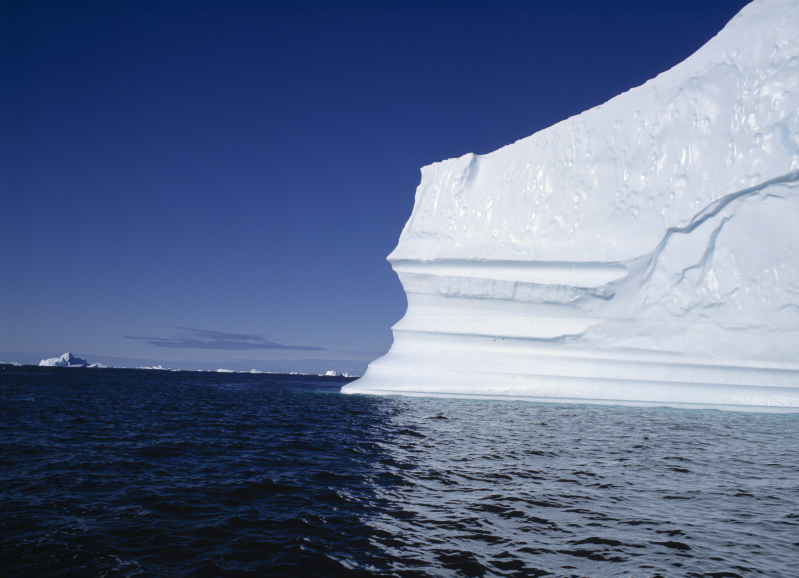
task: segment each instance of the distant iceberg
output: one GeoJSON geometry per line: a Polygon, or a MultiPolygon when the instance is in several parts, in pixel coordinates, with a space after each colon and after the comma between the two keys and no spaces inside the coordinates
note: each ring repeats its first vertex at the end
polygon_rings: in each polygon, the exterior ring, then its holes
{"type": "Polygon", "coordinates": [[[363,378],[342,388],[345,393],[466,396],[562,402],[799,411],[799,1],[769,0],[748,4],[719,34],[688,59],[654,79],[601,105],[485,156],[470,154],[424,167],[412,214],[389,258],[408,296],[408,310],[394,328],[394,344],[387,355],[371,363],[363,378]]]}
{"type": "MultiPolygon", "coordinates": [[[[68,352],[57,358],[51,358],[40,361],[39,366],[64,367],[89,367],[90,364],[85,360],[77,357],[68,352]]],[[[96,363],[93,367],[98,365],[96,363]]]]}

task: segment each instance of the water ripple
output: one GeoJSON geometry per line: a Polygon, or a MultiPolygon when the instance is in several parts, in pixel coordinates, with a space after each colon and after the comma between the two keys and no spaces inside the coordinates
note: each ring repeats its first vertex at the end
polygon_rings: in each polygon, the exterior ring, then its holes
{"type": "Polygon", "coordinates": [[[794,576],[799,542],[799,459],[796,451],[797,417],[678,410],[564,406],[460,400],[339,396],[340,380],[312,377],[16,367],[0,367],[0,558],[7,576],[341,576],[672,577],[794,576]]]}

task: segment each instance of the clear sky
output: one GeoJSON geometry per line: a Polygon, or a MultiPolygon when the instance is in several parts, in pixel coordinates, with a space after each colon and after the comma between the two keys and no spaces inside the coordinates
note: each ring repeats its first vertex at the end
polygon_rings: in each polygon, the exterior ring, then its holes
{"type": "Polygon", "coordinates": [[[407,303],[400,284],[386,260],[411,212],[421,166],[468,153],[487,153],[604,102],[679,63],[714,36],[747,2],[724,0],[506,2],[502,1],[405,2],[87,1],[1,1],[0,6],[0,361],[35,362],[67,352],[120,367],[159,364],[176,368],[217,368],[315,372],[331,369],[360,373],[392,345],[391,326],[402,317],[407,303]]]}

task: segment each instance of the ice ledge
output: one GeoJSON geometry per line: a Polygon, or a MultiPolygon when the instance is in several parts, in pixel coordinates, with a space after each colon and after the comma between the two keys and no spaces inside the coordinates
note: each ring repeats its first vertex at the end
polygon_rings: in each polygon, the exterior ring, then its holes
{"type": "Polygon", "coordinates": [[[566,285],[579,287],[594,288],[622,278],[629,272],[624,265],[617,263],[565,262],[550,262],[487,260],[443,259],[428,261],[421,261],[406,259],[391,260],[392,268],[400,275],[433,275],[447,277],[465,277],[479,279],[528,283],[546,285],[566,285]]]}
{"type": "Polygon", "coordinates": [[[428,397],[447,397],[583,404],[623,405],[645,407],[664,407],[788,413],[799,413],[799,387],[748,386],[717,383],[651,381],[522,374],[473,373],[440,370],[423,372],[411,371],[402,376],[374,371],[369,380],[361,379],[342,388],[342,394],[404,395],[428,397]],[[464,391],[462,383],[480,383],[479,387],[464,391]]]}

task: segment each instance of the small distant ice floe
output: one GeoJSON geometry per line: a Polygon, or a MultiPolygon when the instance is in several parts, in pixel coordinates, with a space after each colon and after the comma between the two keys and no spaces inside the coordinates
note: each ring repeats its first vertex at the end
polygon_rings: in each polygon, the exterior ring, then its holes
{"type": "Polygon", "coordinates": [[[138,367],[135,369],[155,370],[160,370],[169,371],[170,369],[171,368],[166,368],[160,365],[156,366],[148,367],[138,367]]]}
{"type": "Polygon", "coordinates": [[[356,376],[351,375],[347,372],[340,372],[332,370],[325,372],[324,376],[343,377],[358,377],[356,376]]]}
{"type": "Polygon", "coordinates": [[[217,369],[216,372],[221,373],[235,373],[235,371],[234,370],[226,369],[217,369]]]}

